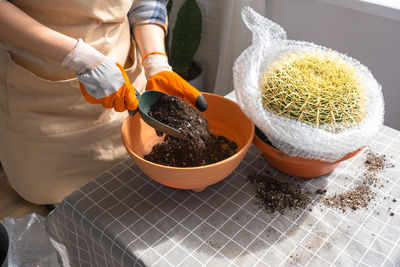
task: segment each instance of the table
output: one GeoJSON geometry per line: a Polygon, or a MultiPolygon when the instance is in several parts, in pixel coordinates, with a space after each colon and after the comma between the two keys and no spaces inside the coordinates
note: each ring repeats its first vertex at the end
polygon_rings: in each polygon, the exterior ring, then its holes
{"type": "Polygon", "coordinates": [[[261,172],[269,172],[276,177],[298,183],[306,190],[313,192],[320,187],[326,189],[328,193],[343,192],[358,182],[365,171],[366,149],[355,157],[343,162],[332,173],[318,178],[306,179],[286,176],[268,165],[257,148],[252,145],[240,165],[229,177],[199,193],[188,190],[178,190],[161,185],[153,181],[141,172],[131,159],[125,160],[80,189],[65,198],[59,206],[47,218],[46,225],[53,244],[59,252],[66,266],[266,266],[400,266],[400,132],[383,126],[370,145],[372,151],[385,154],[387,158],[396,167],[386,169],[378,174],[380,186],[372,188],[377,195],[367,208],[343,211],[321,204],[321,195],[312,194],[312,203],[304,209],[289,210],[283,214],[266,212],[257,205],[254,189],[248,181],[248,175],[261,172]]]}

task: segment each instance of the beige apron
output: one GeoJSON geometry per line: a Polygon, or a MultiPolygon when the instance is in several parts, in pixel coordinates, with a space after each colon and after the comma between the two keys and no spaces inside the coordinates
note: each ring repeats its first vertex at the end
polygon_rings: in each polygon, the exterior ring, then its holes
{"type": "MultiPolygon", "coordinates": [[[[52,61],[22,49],[0,42],[0,160],[12,187],[24,198],[32,203],[43,204],[60,202],[66,195],[82,186],[127,156],[120,137],[120,127],[127,113],[119,113],[86,102],[82,96],[76,79],[71,71],[52,61]]],[[[136,46],[130,35],[127,13],[134,0],[94,0],[90,1],[74,0],[20,0],[10,1],[38,21],[51,28],[75,38],[81,38],[113,60],[125,66],[132,83],[137,90],[144,91],[145,79],[140,63],[140,55],[136,56],[136,46]]]]}

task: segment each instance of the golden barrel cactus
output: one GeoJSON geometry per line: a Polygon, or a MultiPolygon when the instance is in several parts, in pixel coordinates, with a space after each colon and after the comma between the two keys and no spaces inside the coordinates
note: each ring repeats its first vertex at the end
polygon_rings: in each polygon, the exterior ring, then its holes
{"type": "Polygon", "coordinates": [[[340,56],[330,51],[314,50],[301,50],[296,52],[292,52],[275,61],[269,66],[268,71],[261,75],[259,82],[259,86],[261,90],[262,100],[263,107],[278,115],[293,119],[333,132],[340,131],[345,128],[353,126],[362,121],[366,112],[366,94],[361,85],[360,79],[357,74],[357,70],[351,63],[346,61],[340,56]]]}

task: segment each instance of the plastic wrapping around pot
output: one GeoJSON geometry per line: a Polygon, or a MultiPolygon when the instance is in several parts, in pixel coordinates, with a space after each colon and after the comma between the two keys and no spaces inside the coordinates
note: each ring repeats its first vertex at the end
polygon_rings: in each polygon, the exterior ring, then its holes
{"type": "Polygon", "coordinates": [[[56,267],[61,265],[58,262],[56,250],[52,246],[51,244],[45,228],[45,218],[39,215],[33,213],[21,218],[16,219],[8,217],[4,218],[4,225],[7,231],[9,239],[9,245],[7,258],[4,266],[43,266],[56,267]]]}
{"type": "Polygon", "coordinates": [[[257,13],[248,6],[242,9],[242,17],[246,25],[252,32],[252,43],[236,60],[233,68],[234,88],[238,103],[243,111],[268,138],[275,147],[289,155],[331,162],[339,160],[349,153],[357,150],[366,145],[371,138],[383,124],[384,107],[381,87],[368,69],[355,59],[327,48],[309,42],[288,40],[282,27],[257,13]],[[366,114],[360,123],[337,133],[333,133],[296,120],[277,115],[263,107],[259,85],[259,77],[268,70],[272,63],[284,56],[296,51],[314,51],[329,52],[341,58],[352,66],[357,71],[356,75],[360,78],[361,88],[366,91],[366,114]]]}

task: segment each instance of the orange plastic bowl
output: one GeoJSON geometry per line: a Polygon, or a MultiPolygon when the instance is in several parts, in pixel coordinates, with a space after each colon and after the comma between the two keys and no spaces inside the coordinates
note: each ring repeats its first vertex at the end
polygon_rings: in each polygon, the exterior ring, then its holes
{"type": "Polygon", "coordinates": [[[279,150],[261,140],[259,136],[256,133],[254,136],[254,141],[255,146],[259,148],[262,152],[264,157],[269,164],[277,169],[282,172],[290,175],[305,178],[309,178],[318,177],[327,174],[331,172],[337,167],[338,167],[339,163],[352,157],[359,153],[364,147],[361,148],[353,152],[349,153],[341,159],[335,162],[328,162],[300,157],[294,157],[279,150]]]}
{"type": "Polygon", "coordinates": [[[202,113],[208,120],[211,133],[224,136],[235,142],[238,146],[236,154],[222,161],[208,165],[196,167],[173,167],[157,164],[144,159],[143,156],[149,153],[154,145],[162,141],[164,137],[158,137],[153,128],[149,126],[143,121],[138,113],[134,117],[130,116],[125,119],[121,130],[122,140],[127,151],[137,165],[147,176],[161,184],[171,187],[181,189],[190,189],[196,192],[202,191],[208,186],[216,183],[222,180],[232,173],[237,167],[247,152],[252,142],[254,135],[254,126],[251,120],[247,118],[236,103],[224,97],[208,93],[202,93],[208,102],[208,110],[202,113]]]}

